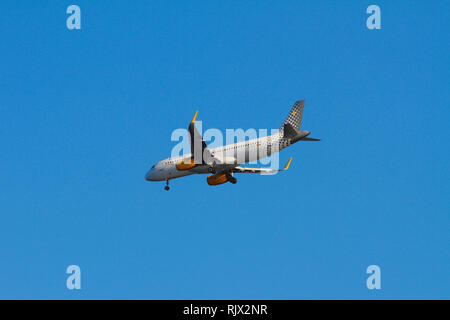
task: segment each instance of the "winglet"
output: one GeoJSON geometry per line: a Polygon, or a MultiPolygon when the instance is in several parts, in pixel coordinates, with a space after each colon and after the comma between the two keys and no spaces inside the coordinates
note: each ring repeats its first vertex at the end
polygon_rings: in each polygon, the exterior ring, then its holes
{"type": "Polygon", "coordinates": [[[291,157],[286,165],[283,170],[287,170],[289,167],[292,160],[292,157],[291,157]]]}
{"type": "Polygon", "coordinates": [[[198,112],[197,110],[196,112],[191,122],[191,123],[195,123],[198,112]]]}

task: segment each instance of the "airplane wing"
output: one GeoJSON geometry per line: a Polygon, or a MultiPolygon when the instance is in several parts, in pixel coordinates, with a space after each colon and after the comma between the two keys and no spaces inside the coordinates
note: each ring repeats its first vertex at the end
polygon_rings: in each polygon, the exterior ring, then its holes
{"type": "Polygon", "coordinates": [[[231,172],[236,173],[273,173],[286,170],[288,169],[292,160],[292,157],[291,157],[286,165],[283,169],[276,169],[278,170],[267,168],[262,168],[244,167],[238,166],[230,170],[231,172]]]}
{"type": "Polygon", "coordinates": [[[198,131],[195,126],[196,116],[197,118],[198,110],[195,114],[189,125],[188,130],[190,137],[191,153],[194,159],[194,164],[209,164],[213,162],[213,158],[206,144],[201,135],[198,131]]]}

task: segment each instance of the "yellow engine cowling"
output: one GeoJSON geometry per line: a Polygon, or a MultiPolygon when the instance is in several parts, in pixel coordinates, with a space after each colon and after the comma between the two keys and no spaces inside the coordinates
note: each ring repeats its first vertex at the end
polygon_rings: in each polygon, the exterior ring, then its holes
{"type": "Polygon", "coordinates": [[[187,159],[178,161],[176,164],[176,168],[181,171],[187,170],[191,169],[195,167],[194,159],[192,157],[191,159],[187,159]]]}
{"type": "Polygon", "coordinates": [[[207,177],[207,183],[210,185],[219,185],[227,182],[228,181],[225,173],[221,173],[219,174],[214,174],[207,177]]]}

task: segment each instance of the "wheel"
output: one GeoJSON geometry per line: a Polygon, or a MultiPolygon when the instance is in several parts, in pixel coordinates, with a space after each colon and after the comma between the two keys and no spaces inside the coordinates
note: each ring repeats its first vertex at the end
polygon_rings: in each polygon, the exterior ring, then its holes
{"type": "Polygon", "coordinates": [[[164,188],[167,192],[168,191],[170,190],[169,186],[165,186],[164,188]]]}
{"type": "Polygon", "coordinates": [[[228,173],[226,175],[227,181],[228,181],[233,184],[236,184],[237,180],[232,174],[228,173]]]}

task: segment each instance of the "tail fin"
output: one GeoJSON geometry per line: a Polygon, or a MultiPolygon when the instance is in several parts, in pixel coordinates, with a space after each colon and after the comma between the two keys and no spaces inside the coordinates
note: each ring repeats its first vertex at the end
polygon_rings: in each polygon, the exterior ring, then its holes
{"type": "Polygon", "coordinates": [[[300,131],[301,124],[304,105],[305,100],[300,100],[295,103],[291,110],[280,129],[280,131],[283,135],[284,131],[284,128],[285,124],[290,124],[294,130],[299,131],[300,131]]]}

